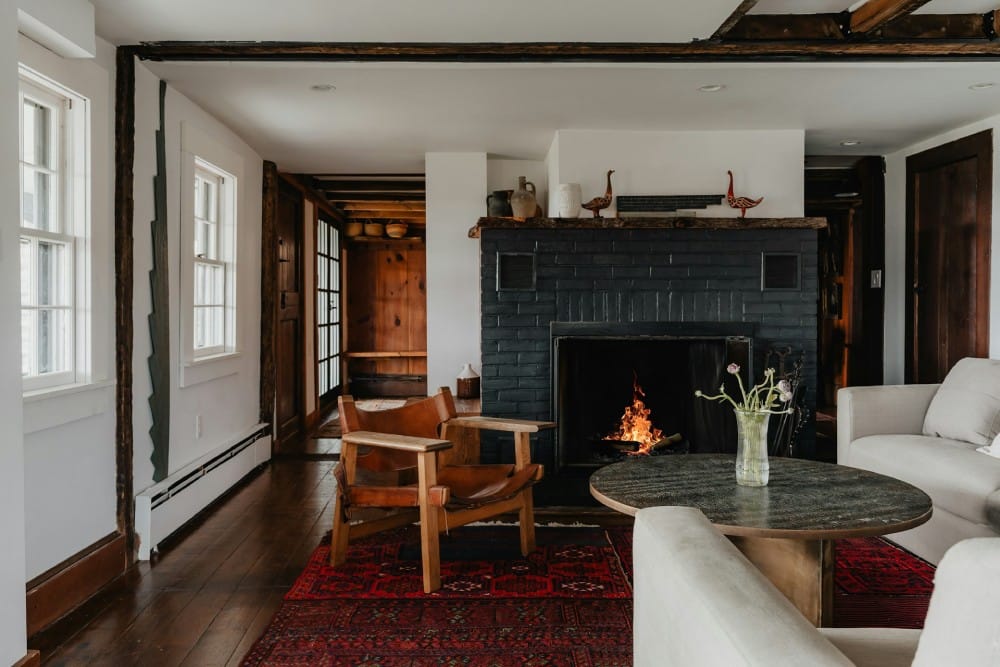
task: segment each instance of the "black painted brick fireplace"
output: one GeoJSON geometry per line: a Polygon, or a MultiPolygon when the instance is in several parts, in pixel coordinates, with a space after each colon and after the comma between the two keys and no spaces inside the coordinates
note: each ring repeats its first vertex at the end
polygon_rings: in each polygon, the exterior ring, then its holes
{"type": "MultiPolygon", "coordinates": [[[[551,322],[591,322],[614,323],[664,322],[681,323],[737,322],[754,324],[755,373],[760,376],[761,356],[769,347],[787,345],[805,354],[806,403],[811,407],[815,403],[818,280],[817,275],[817,231],[812,229],[495,229],[481,228],[482,410],[487,415],[533,419],[553,419],[551,322]],[[799,256],[799,289],[761,290],[762,256],[766,254],[799,256]],[[498,289],[498,254],[515,255],[530,256],[526,270],[534,270],[534,282],[519,289],[498,289]]],[[[533,456],[554,472],[554,434],[550,431],[539,436],[533,456]]],[[[508,460],[510,453],[499,451],[498,439],[483,439],[484,461],[508,460]]],[[[813,448],[812,430],[808,428],[800,443],[799,453],[809,457],[813,448]]]]}

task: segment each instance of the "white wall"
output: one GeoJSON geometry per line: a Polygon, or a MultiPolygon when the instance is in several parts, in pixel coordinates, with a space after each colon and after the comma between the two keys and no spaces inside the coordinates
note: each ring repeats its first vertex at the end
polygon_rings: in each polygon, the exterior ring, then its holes
{"type": "MultiPolygon", "coordinates": [[[[884,283],[885,295],[885,360],[884,381],[889,384],[902,384],[905,376],[905,307],[906,291],[905,278],[906,256],[906,157],[985,130],[993,129],[993,178],[992,221],[1000,221],[1000,114],[933,137],[886,156],[886,259],[884,283]]],[[[1000,234],[994,233],[992,237],[992,255],[990,301],[990,338],[989,353],[991,358],[1000,358],[1000,234]]]]}
{"type": "MultiPolygon", "coordinates": [[[[169,472],[176,470],[234,438],[258,422],[259,384],[260,262],[262,158],[225,126],[172,88],[168,87],[166,103],[166,142],[170,309],[171,405],[169,472]],[[194,127],[243,159],[244,177],[238,185],[237,286],[239,356],[225,362],[224,376],[212,380],[180,387],[181,349],[178,314],[180,307],[180,207],[188,204],[180,196],[181,123],[194,127]],[[202,435],[196,439],[195,420],[201,415],[202,435]]],[[[148,272],[152,265],[150,221],[153,217],[152,179],[155,172],[155,131],[158,127],[158,78],[140,63],[136,68],[136,108],[134,318],[134,487],[137,494],[152,484],[151,441],[148,433],[151,417],[147,399],[151,391],[147,363],[150,347],[147,319],[151,305],[148,272]]]]}
{"type": "MultiPolygon", "coordinates": [[[[0,665],[10,665],[21,659],[26,653],[25,589],[24,466],[24,445],[21,433],[22,417],[19,344],[20,335],[19,252],[19,176],[17,156],[15,150],[4,150],[0,159],[0,201],[3,211],[0,215],[0,341],[7,343],[0,346],[0,421],[4,429],[4,437],[0,441],[0,532],[3,536],[3,546],[0,550],[0,665]]],[[[0,0],[0,98],[7,103],[0,105],[0,145],[8,148],[18,145],[19,123],[16,105],[10,102],[17,98],[17,59],[16,9],[13,0],[0,0]]]]}
{"type": "MultiPolygon", "coordinates": [[[[581,183],[584,202],[605,193],[607,169],[615,170],[612,180],[615,195],[628,194],[724,194],[728,185],[727,169],[734,171],[736,196],[766,197],[760,206],[748,212],[750,217],[798,217],[803,215],[804,199],[804,130],[665,132],[623,131],[559,130],[548,157],[550,192],[559,183],[581,183]]],[[[736,217],[740,213],[724,204],[697,212],[701,217],[736,217]]],[[[616,211],[614,204],[602,214],[612,218],[616,211]]]]}
{"type": "Polygon", "coordinates": [[[468,231],[485,212],[487,191],[487,158],[485,153],[427,153],[425,159],[427,228],[427,301],[428,389],[432,394],[439,386],[455,386],[455,380],[464,363],[471,363],[479,372],[481,358],[479,334],[480,322],[479,244],[477,239],[468,239],[468,231]]]}
{"type": "Polygon", "coordinates": [[[89,385],[80,390],[24,397],[25,466],[25,504],[27,579],[34,577],[116,530],[114,374],[113,223],[113,98],[115,57],[112,45],[99,40],[96,59],[65,59],[21,35],[17,43],[20,62],[88,100],[91,161],[89,166],[90,186],[91,313],[92,373],[89,385]]]}
{"type": "Polygon", "coordinates": [[[18,0],[18,23],[20,32],[62,56],[69,58],[90,58],[96,56],[98,47],[95,31],[95,11],[93,6],[88,0],[18,0]]]}

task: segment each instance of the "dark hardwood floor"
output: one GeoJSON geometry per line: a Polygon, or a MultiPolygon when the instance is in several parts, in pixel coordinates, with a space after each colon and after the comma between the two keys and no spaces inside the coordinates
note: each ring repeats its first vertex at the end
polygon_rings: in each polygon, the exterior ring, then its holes
{"type": "Polygon", "coordinates": [[[237,665],[261,633],[330,524],[334,483],[332,475],[333,460],[282,458],[276,459],[240,488],[199,517],[163,548],[154,562],[144,563],[54,628],[35,638],[31,646],[42,651],[43,665],[188,665],[201,667],[237,665]]]}

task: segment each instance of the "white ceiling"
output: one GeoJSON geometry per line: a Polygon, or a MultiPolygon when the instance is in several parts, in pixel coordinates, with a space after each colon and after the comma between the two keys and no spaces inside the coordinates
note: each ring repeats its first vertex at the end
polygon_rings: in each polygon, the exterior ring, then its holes
{"type": "MultiPolygon", "coordinates": [[[[510,157],[541,159],[558,129],[706,130],[805,128],[809,154],[879,154],[1000,111],[1000,87],[976,93],[967,90],[971,83],[1000,80],[1000,63],[557,65],[254,63],[150,63],[151,68],[235,130],[263,156],[287,170],[305,172],[420,172],[427,151],[482,151],[510,157]],[[723,93],[698,93],[699,85],[725,84],[723,93]],[[310,90],[311,84],[334,84],[337,90],[325,94],[310,90]],[[843,139],[861,139],[863,144],[850,150],[839,145],[843,139]]],[[[163,40],[412,41],[622,41],[686,42],[710,36],[738,5],[740,0],[701,0],[694,6],[684,0],[429,0],[94,0],[99,35],[116,43],[163,40]]],[[[820,12],[845,10],[853,0],[760,0],[754,12],[820,12]]],[[[987,11],[996,0],[931,0],[923,10],[943,13],[987,11]]]]}
{"type": "Polygon", "coordinates": [[[386,41],[483,42],[552,41],[618,41],[685,42],[709,37],[739,4],[739,0],[698,0],[694,9],[688,0],[417,0],[94,0],[99,35],[116,44],[169,40],[386,41]]]}
{"type": "Polygon", "coordinates": [[[518,158],[542,159],[557,129],[696,130],[805,128],[808,154],[885,154],[945,130],[1000,112],[1000,63],[840,64],[700,65],[426,65],[295,63],[149,63],[150,68],[235,130],[266,159],[275,160],[281,169],[298,172],[422,172],[425,151],[474,151],[518,158]],[[997,81],[998,87],[974,93],[967,86],[982,81],[997,81]],[[721,93],[701,93],[697,87],[715,83],[727,86],[721,93]],[[310,90],[311,84],[334,83],[336,91],[323,93],[310,90]],[[864,144],[849,149],[838,145],[845,139],[860,139],[864,144]]]}

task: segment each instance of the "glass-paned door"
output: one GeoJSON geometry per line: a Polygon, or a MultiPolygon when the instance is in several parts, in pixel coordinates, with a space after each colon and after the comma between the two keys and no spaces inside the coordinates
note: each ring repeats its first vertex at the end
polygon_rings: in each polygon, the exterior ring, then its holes
{"type": "Polygon", "coordinates": [[[341,382],[341,287],[340,280],[341,242],[339,230],[332,221],[320,217],[318,223],[317,240],[317,335],[318,383],[321,402],[325,401],[339,393],[341,382]]]}

